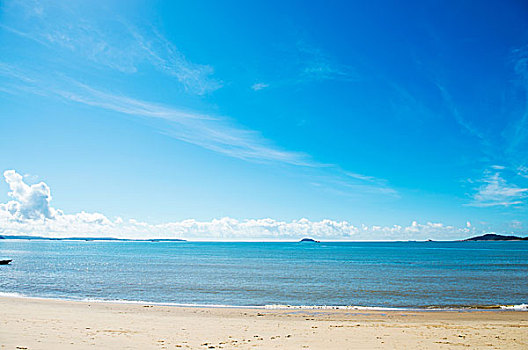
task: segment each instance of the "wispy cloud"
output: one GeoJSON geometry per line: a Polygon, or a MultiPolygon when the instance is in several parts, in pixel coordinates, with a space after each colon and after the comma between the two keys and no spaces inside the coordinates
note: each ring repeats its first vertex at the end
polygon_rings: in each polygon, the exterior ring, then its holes
{"type": "Polygon", "coordinates": [[[256,91],[271,87],[275,88],[280,87],[329,81],[356,82],[361,80],[359,74],[352,66],[340,63],[329,54],[304,40],[299,40],[281,51],[281,55],[286,58],[280,63],[282,73],[279,78],[270,76],[267,80],[272,83],[265,83],[259,82],[252,85],[251,88],[256,91]]]}
{"type": "Polygon", "coordinates": [[[524,200],[528,197],[528,188],[523,188],[507,182],[501,175],[501,173],[496,171],[494,172],[488,170],[485,173],[483,178],[478,181],[482,185],[477,188],[472,201],[467,205],[478,207],[486,207],[501,206],[505,207],[524,204],[524,200]]]}
{"type": "Polygon", "coordinates": [[[480,183],[480,187],[476,188],[472,200],[468,205],[478,207],[507,207],[524,205],[528,196],[528,190],[524,179],[528,177],[526,164],[528,164],[528,45],[512,50],[510,63],[516,78],[512,80],[515,96],[513,101],[508,100],[506,105],[503,109],[503,113],[510,111],[511,115],[501,115],[499,120],[510,121],[501,128],[484,131],[469,121],[460,111],[457,104],[445,86],[435,81],[433,82],[439,90],[444,103],[458,125],[469,135],[477,139],[482,146],[481,150],[485,156],[482,161],[487,162],[488,170],[484,171],[484,176],[475,182],[480,183]],[[519,106],[519,97],[522,102],[519,106]]]}
{"type": "Polygon", "coordinates": [[[291,165],[310,167],[318,167],[322,166],[303,153],[282,150],[261,136],[258,132],[241,127],[227,118],[145,101],[123,95],[119,95],[106,92],[68,78],[56,79],[51,83],[51,79],[36,79],[34,75],[21,73],[21,71],[4,64],[0,64],[0,75],[17,79],[19,84],[14,83],[12,87],[21,89],[25,91],[36,91],[40,94],[57,97],[65,100],[134,116],[167,121],[159,129],[163,133],[176,139],[236,158],[258,162],[278,162],[291,165]],[[20,84],[21,77],[25,84],[20,84]]]}
{"type": "Polygon", "coordinates": [[[211,121],[219,119],[208,115],[186,110],[169,107],[163,105],[140,100],[121,95],[110,94],[78,82],[67,78],[69,90],[65,90],[65,87],[50,87],[49,91],[67,100],[111,110],[117,112],[131,115],[162,119],[174,122],[184,123],[187,120],[207,120],[211,121]]]}
{"type": "Polygon", "coordinates": [[[487,141],[484,135],[468,121],[462,116],[458,108],[451,95],[448,91],[444,86],[437,83],[436,85],[440,92],[445,104],[457,123],[468,133],[472,136],[476,137],[482,142],[487,142],[487,141]]]}
{"type": "Polygon", "coordinates": [[[269,84],[265,83],[256,83],[251,86],[251,87],[254,91],[258,91],[269,87],[269,84]]]}
{"type": "Polygon", "coordinates": [[[300,70],[299,81],[307,81],[330,80],[353,81],[358,81],[358,75],[352,67],[335,62],[331,57],[320,49],[303,41],[298,41],[297,46],[300,70]]]}
{"type": "Polygon", "coordinates": [[[517,175],[522,176],[520,177],[528,178],[528,167],[526,166],[519,166],[517,169],[517,175]]]}
{"type": "MultiPolygon", "coordinates": [[[[392,194],[396,193],[385,183],[378,183],[357,177],[348,176],[336,165],[322,164],[303,152],[283,149],[256,131],[246,128],[228,117],[202,112],[168,103],[158,103],[120,93],[115,89],[103,88],[93,84],[71,78],[68,70],[60,68],[56,71],[43,72],[40,65],[24,61],[25,65],[0,63],[0,76],[4,77],[0,91],[11,93],[26,93],[55,98],[150,120],[152,125],[165,135],[227,156],[253,162],[301,167],[303,175],[315,173],[319,178],[326,178],[328,186],[339,187],[346,192],[392,194]]],[[[213,77],[213,67],[192,62],[169,40],[151,25],[134,25],[122,18],[114,18],[103,11],[94,15],[93,8],[83,13],[83,5],[75,3],[57,3],[31,0],[24,2],[11,1],[7,3],[6,19],[1,25],[3,29],[25,40],[31,40],[54,52],[73,54],[75,62],[85,63],[91,72],[95,66],[103,71],[109,69],[127,74],[141,73],[141,69],[154,69],[176,79],[187,92],[202,95],[219,88],[223,83],[213,77]]],[[[353,74],[347,67],[336,64],[319,50],[301,44],[299,50],[302,60],[298,79],[350,79],[353,74]]],[[[272,84],[257,82],[251,87],[255,90],[262,90],[272,84]]],[[[75,77],[78,71],[70,69],[75,77]]]]}
{"type": "Polygon", "coordinates": [[[304,153],[283,150],[273,145],[256,131],[245,129],[230,122],[227,118],[212,116],[206,114],[169,107],[123,96],[116,95],[97,90],[82,84],[78,84],[79,89],[75,92],[64,90],[53,90],[56,94],[72,101],[102,108],[113,111],[131,115],[165,120],[171,122],[160,127],[162,133],[179,140],[205,148],[232,157],[257,162],[278,162],[291,165],[314,167],[321,166],[304,153]]]}
{"type": "Polygon", "coordinates": [[[524,94],[524,107],[520,115],[513,124],[513,134],[509,141],[509,151],[519,154],[524,157],[523,161],[528,163],[528,137],[528,44],[526,46],[513,50],[513,60],[514,70],[517,75],[519,84],[523,94],[524,94]]]}
{"type": "Polygon", "coordinates": [[[270,163],[301,167],[306,176],[317,177],[329,187],[340,188],[340,192],[356,195],[373,194],[395,196],[397,192],[388,186],[386,181],[365,175],[345,172],[335,165],[319,163],[305,153],[281,149],[256,131],[244,128],[228,118],[147,101],[104,91],[63,76],[57,76],[53,79],[41,76],[37,73],[28,73],[18,68],[0,62],[0,73],[10,85],[9,93],[20,91],[58,98],[69,102],[73,102],[124,114],[148,119],[164,121],[156,126],[161,133],[173,138],[231,157],[258,163],[270,163]]]}
{"type": "Polygon", "coordinates": [[[148,39],[136,29],[128,25],[130,31],[136,40],[138,45],[142,48],[147,56],[148,61],[160,70],[167,74],[175,77],[184,85],[187,90],[200,95],[219,89],[222,85],[221,81],[210,78],[214,71],[211,66],[192,63],[180,52],[176,46],[155,29],[152,29],[152,35],[148,39]]]}
{"type": "MultiPolygon", "coordinates": [[[[9,2],[8,15],[17,20],[5,21],[10,24],[2,24],[2,28],[12,33],[22,37],[53,48],[65,50],[78,55],[79,59],[86,59],[105,67],[125,73],[136,73],[142,65],[147,64],[168,75],[176,78],[189,93],[201,95],[214,91],[222,86],[221,81],[213,78],[214,69],[210,66],[191,62],[178,48],[155,28],[150,26],[138,27],[121,18],[115,18],[109,15],[105,18],[104,25],[97,19],[83,13],[81,8],[73,3],[52,3],[32,1],[25,2],[9,2]]],[[[103,18],[105,13],[98,13],[103,18]]]]}

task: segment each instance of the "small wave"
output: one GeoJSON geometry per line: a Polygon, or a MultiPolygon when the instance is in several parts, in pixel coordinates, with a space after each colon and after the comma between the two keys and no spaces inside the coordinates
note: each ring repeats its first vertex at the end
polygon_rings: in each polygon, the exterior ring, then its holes
{"type": "Polygon", "coordinates": [[[59,300],[101,303],[135,304],[165,306],[205,308],[225,308],[248,309],[285,310],[345,310],[368,311],[461,311],[465,310],[470,311],[488,310],[521,311],[528,311],[528,304],[506,305],[482,305],[460,306],[438,306],[416,307],[388,307],[366,306],[344,305],[291,305],[283,304],[255,305],[239,305],[217,304],[185,303],[163,302],[157,302],[141,300],[111,299],[81,298],[46,297],[30,296],[16,292],[0,292],[0,297],[9,297],[35,299],[59,300]]]}
{"type": "Polygon", "coordinates": [[[343,305],[334,306],[330,305],[287,305],[273,304],[264,306],[265,309],[272,310],[286,310],[290,309],[297,310],[353,310],[376,311],[474,311],[491,310],[528,311],[528,304],[510,305],[482,305],[460,306],[438,306],[416,307],[387,307],[365,306],[343,305]]]}
{"type": "Polygon", "coordinates": [[[521,304],[517,305],[502,305],[501,304],[500,309],[505,310],[524,311],[528,311],[528,304],[521,304]]]}
{"type": "Polygon", "coordinates": [[[101,299],[85,298],[76,301],[88,302],[101,303],[107,303],[130,304],[141,304],[163,306],[188,307],[194,307],[201,308],[199,307],[208,308],[248,308],[252,309],[255,308],[260,309],[264,309],[264,306],[242,305],[214,304],[185,303],[163,302],[155,302],[139,300],[110,299],[101,299]]]}
{"type": "Polygon", "coordinates": [[[22,298],[26,297],[26,296],[20,293],[12,292],[0,292],[0,297],[13,297],[22,298]]]}
{"type": "Polygon", "coordinates": [[[264,306],[252,306],[248,305],[242,306],[223,304],[210,304],[188,303],[160,302],[156,302],[140,300],[112,299],[83,298],[77,298],[73,297],[69,298],[65,297],[50,297],[30,296],[14,292],[0,292],[0,297],[11,297],[31,299],[57,300],[92,303],[101,303],[124,304],[132,304],[151,305],[164,306],[187,307],[220,308],[251,308],[264,309],[264,306]]]}
{"type": "Polygon", "coordinates": [[[278,305],[272,304],[274,305],[268,305],[264,306],[265,309],[272,310],[294,309],[305,310],[371,310],[388,311],[411,310],[407,308],[401,308],[379,307],[356,306],[346,305],[337,306],[327,305],[278,305]]]}

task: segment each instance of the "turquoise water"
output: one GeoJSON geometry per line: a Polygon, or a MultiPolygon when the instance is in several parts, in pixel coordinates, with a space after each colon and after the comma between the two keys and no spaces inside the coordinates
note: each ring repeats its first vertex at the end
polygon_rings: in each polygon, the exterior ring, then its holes
{"type": "Polygon", "coordinates": [[[3,240],[0,243],[0,257],[13,259],[12,265],[0,266],[0,293],[16,293],[27,296],[56,298],[143,301],[163,303],[252,306],[275,305],[349,305],[379,307],[458,307],[478,305],[528,304],[528,242],[440,242],[278,243],[144,242],[90,242],[3,240]]]}

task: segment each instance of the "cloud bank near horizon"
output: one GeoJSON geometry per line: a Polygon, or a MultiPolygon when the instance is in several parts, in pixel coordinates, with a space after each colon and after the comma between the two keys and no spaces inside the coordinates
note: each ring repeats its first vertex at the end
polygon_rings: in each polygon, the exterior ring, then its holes
{"type": "Polygon", "coordinates": [[[200,221],[193,219],[157,224],[153,224],[132,219],[124,220],[119,217],[112,219],[100,213],[88,213],[83,211],[69,215],[51,206],[51,189],[45,182],[30,185],[25,182],[23,176],[14,170],[6,170],[3,175],[10,189],[8,194],[11,200],[0,204],[0,235],[30,235],[52,237],[105,237],[128,238],[180,238],[194,240],[295,240],[308,236],[320,239],[339,240],[365,240],[446,239],[461,238],[476,232],[469,222],[463,228],[430,222],[423,224],[414,221],[408,226],[380,226],[354,225],[346,221],[337,221],[328,219],[313,221],[303,218],[287,222],[269,218],[240,220],[226,217],[209,221],[200,221]]]}

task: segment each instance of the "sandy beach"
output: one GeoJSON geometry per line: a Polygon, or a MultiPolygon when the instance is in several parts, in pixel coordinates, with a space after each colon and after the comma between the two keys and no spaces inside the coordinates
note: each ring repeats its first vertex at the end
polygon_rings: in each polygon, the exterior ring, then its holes
{"type": "Polygon", "coordinates": [[[258,309],[178,307],[138,304],[100,303],[2,297],[0,301],[0,349],[129,349],[290,349],[454,349],[459,348],[482,349],[528,349],[528,313],[509,311],[425,311],[421,312],[353,310],[268,310],[258,309]]]}

